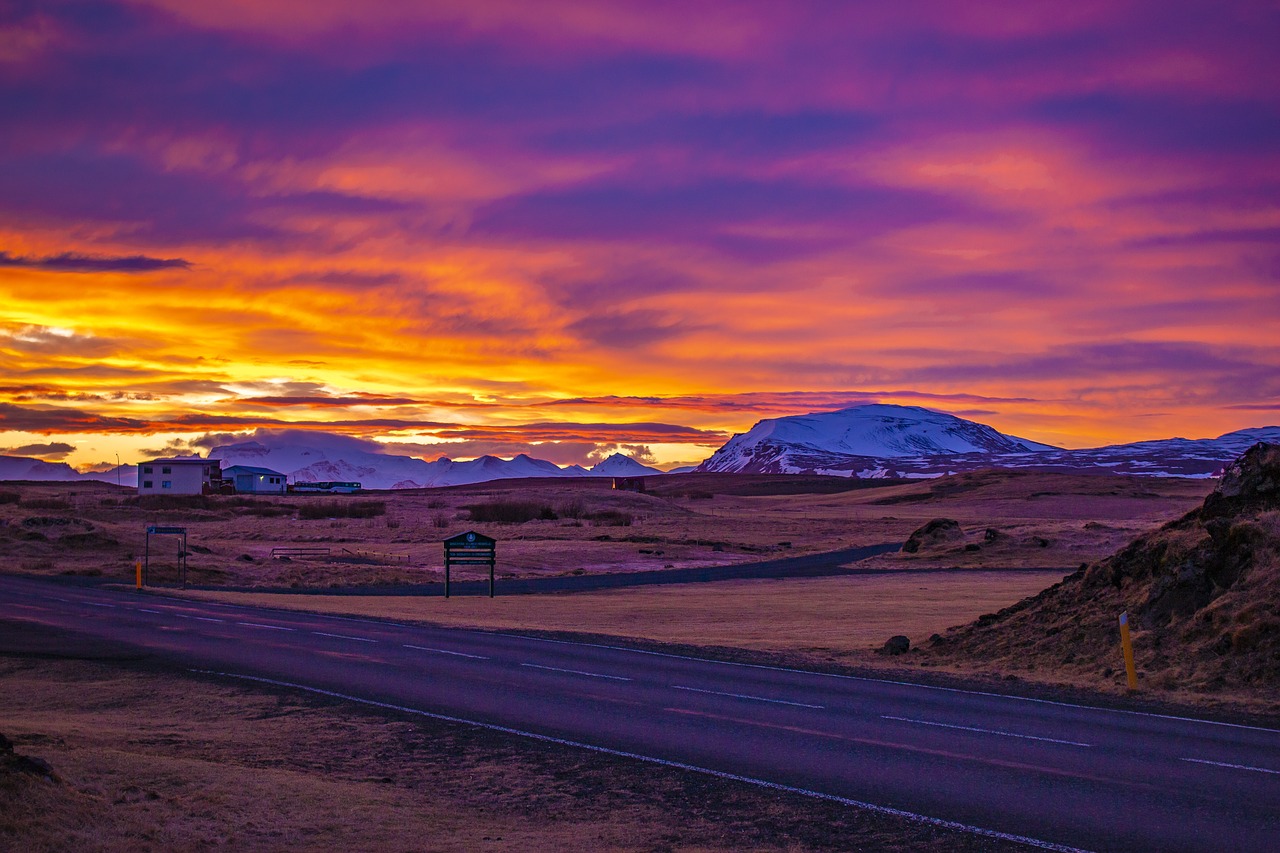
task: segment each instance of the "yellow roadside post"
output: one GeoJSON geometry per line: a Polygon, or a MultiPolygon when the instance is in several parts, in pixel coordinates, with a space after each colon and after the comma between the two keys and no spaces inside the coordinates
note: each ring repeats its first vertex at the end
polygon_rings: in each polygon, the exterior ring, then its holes
{"type": "Polygon", "coordinates": [[[1128,620],[1127,611],[1119,615],[1119,622],[1122,646],[1126,669],[1128,689],[1136,690],[1138,686],[1136,670],[1128,620]]]}
{"type": "Polygon", "coordinates": [[[142,560],[135,560],[136,589],[140,591],[143,585],[142,580],[142,560]]]}

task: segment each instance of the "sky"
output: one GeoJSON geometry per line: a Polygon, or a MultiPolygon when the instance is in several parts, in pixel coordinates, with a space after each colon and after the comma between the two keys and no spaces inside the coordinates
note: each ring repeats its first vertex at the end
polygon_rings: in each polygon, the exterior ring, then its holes
{"type": "Polygon", "coordinates": [[[698,461],[759,419],[875,402],[928,406],[1055,446],[1082,447],[1171,436],[1202,437],[1280,422],[1280,12],[1277,2],[676,2],[224,0],[0,1],[0,452],[93,467],[165,453],[190,453],[266,431],[313,429],[366,438],[427,459],[527,452],[560,464],[589,463],[618,450],[663,466],[698,461]]]}

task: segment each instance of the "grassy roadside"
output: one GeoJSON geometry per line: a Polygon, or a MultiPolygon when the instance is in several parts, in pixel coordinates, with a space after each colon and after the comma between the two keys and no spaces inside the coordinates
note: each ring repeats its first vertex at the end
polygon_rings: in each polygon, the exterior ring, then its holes
{"type": "Polygon", "coordinates": [[[828,578],[731,581],[646,587],[583,593],[501,596],[430,597],[247,593],[185,591],[182,596],[204,600],[497,630],[567,631],[644,639],[657,642],[808,654],[827,661],[855,661],[896,634],[906,635],[917,645],[940,632],[1006,606],[1061,579],[1062,573],[991,572],[846,576],[828,578]]]}
{"type": "Polygon", "coordinates": [[[648,644],[691,651],[714,649],[717,657],[771,661],[780,665],[859,671],[891,671],[893,675],[969,684],[980,689],[1011,689],[1058,695],[1068,701],[1122,703],[1180,714],[1209,713],[1274,725],[1280,714],[1272,692],[1264,685],[1199,690],[1140,671],[1140,691],[1127,691],[1118,634],[1113,657],[1091,672],[1043,661],[1014,667],[981,657],[942,656],[928,641],[931,635],[1002,610],[1062,579],[1053,572],[1018,573],[991,571],[776,580],[749,580],[625,589],[586,593],[504,596],[431,597],[248,593],[186,591],[180,595],[207,601],[456,627],[590,638],[594,641],[648,644]],[[910,637],[912,652],[889,658],[875,652],[896,633],[910,637]]]}
{"type": "Polygon", "coordinates": [[[0,848],[28,851],[183,851],[227,847],[240,850],[687,850],[700,851],[853,849],[950,851],[1013,849],[1006,843],[739,783],[420,718],[359,708],[323,697],[262,689],[151,669],[141,663],[40,659],[0,655],[0,727],[20,752],[51,764],[56,781],[0,767],[0,848]]]}

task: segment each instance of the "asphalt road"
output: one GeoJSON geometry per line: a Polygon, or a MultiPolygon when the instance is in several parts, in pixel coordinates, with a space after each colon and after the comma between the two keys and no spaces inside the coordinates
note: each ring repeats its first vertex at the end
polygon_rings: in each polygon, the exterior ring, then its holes
{"type": "Polygon", "coordinates": [[[1052,849],[1196,851],[1280,851],[1280,731],[1230,724],[881,680],[713,661],[611,646],[204,603],[27,578],[0,577],[0,638],[54,632],[105,648],[131,646],[191,669],[314,691],[406,712],[438,716],[845,801],[852,807],[894,811],[1052,849]]]}
{"type": "MultiPolygon", "coordinates": [[[[900,569],[867,569],[851,567],[847,564],[870,557],[900,550],[902,543],[885,543],[757,562],[712,566],[528,578],[500,579],[495,582],[497,595],[540,594],[555,592],[579,592],[663,584],[702,583],[741,579],[799,578],[896,572],[901,573],[900,569]]],[[[324,587],[324,594],[419,596],[444,596],[443,583],[428,584],[362,585],[324,587]]],[[[451,595],[488,595],[488,584],[486,580],[452,581],[451,595]]],[[[274,588],[217,586],[192,588],[295,594],[315,594],[315,589],[284,587],[274,588]]],[[[468,571],[473,574],[486,572],[487,568],[471,566],[468,571]]],[[[930,569],[905,571],[939,571],[930,569]]]]}

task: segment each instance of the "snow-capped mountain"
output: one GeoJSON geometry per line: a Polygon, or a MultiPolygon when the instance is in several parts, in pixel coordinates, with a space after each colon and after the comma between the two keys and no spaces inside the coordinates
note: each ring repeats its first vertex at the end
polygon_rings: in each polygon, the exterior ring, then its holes
{"type": "Polygon", "coordinates": [[[418,458],[385,452],[386,446],[372,441],[318,432],[286,431],[272,432],[262,431],[251,441],[212,448],[208,457],[221,460],[223,467],[238,464],[266,467],[286,474],[290,482],[355,481],[367,489],[417,488],[462,485],[501,479],[545,477],[622,476],[663,473],[657,469],[647,468],[618,453],[589,470],[577,465],[562,468],[551,462],[521,454],[509,460],[487,455],[469,461],[455,461],[445,457],[429,462],[418,458]]]}
{"type": "MultiPolygon", "coordinates": [[[[694,470],[703,472],[804,473],[867,477],[928,477],[983,468],[1073,472],[1087,471],[1162,476],[1211,477],[1258,440],[1280,444],[1280,426],[1243,429],[1211,439],[1167,439],[1074,450],[1058,448],[1003,434],[988,426],[924,408],[870,404],[839,411],[764,420],[726,444],[694,470]]],[[[618,453],[588,469],[578,465],[563,467],[522,454],[510,460],[489,456],[463,462],[442,458],[432,461],[386,452],[394,447],[359,438],[302,430],[260,430],[251,440],[215,447],[208,453],[225,467],[242,464],[266,467],[285,473],[291,481],[357,481],[370,490],[460,485],[500,479],[539,477],[631,477],[663,473],[618,453]]],[[[118,480],[116,469],[81,473],[68,465],[23,457],[0,456],[0,480],[118,480]]],[[[136,466],[124,465],[118,474],[121,485],[136,486],[136,466]]]]}
{"type": "Polygon", "coordinates": [[[1280,442],[1280,426],[1241,430],[1212,439],[1189,440],[1178,438],[1071,451],[1005,435],[985,425],[917,407],[867,405],[834,412],[763,420],[745,434],[735,436],[695,470],[704,472],[805,473],[867,477],[928,477],[984,468],[1014,468],[1027,470],[1072,472],[1091,471],[1164,476],[1210,477],[1256,441],[1280,442]]]}
{"type": "Polygon", "coordinates": [[[735,436],[698,467],[699,472],[797,473],[853,473],[861,468],[876,469],[880,460],[974,454],[1022,454],[1059,449],[1051,446],[1002,434],[991,427],[946,414],[918,407],[871,404],[836,411],[762,420],[746,433],[735,436]]]}
{"type": "MultiPolygon", "coordinates": [[[[1205,477],[1217,476],[1225,466],[1258,441],[1280,443],[1280,427],[1273,426],[1236,431],[1211,439],[1190,440],[1181,438],[1106,446],[1092,449],[1049,451],[1012,464],[998,457],[978,467],[1020,467],[1044,471],[1107,471],[1116,473],[1158,476],[1205,477]]],[[[959,460],[964,464],[974,465],[973,461],[959,460]]]]}
{"type": "Polygon", "coordinates": [[[633,477],[662,474],[661,470],[644,465],[621,453],[615,453],[590,468],[587,473],[592,476],[617,477],[633,477]]]}
{"type": "Polygon", "coordinates": [[[508,460],[488,455],[467,461],[455,461],[444,457],[428,464],[432,469],[427,481],[418,485],[425,487],[461,485],[495,480],[536,477],[563,477],[582,476],[576,472],[569,472],[548,461],[531,458],[524,453],[508,460]]]}
{"type": "Polygon", "coordinates": [[[275,432],[260,431],[255,440],[215,447],[209,451],[208,458],[221,460],[223,469],[236,464],[265,467],[286,474],[290,482],[341,481],[361,482],[365,488],[385,489],[402,482],[422,485],[432,472],[432,464],[412,457],[391,455],[379,452],[381,446],[375,442],[338,435],[290,430],[275,432]]]}

